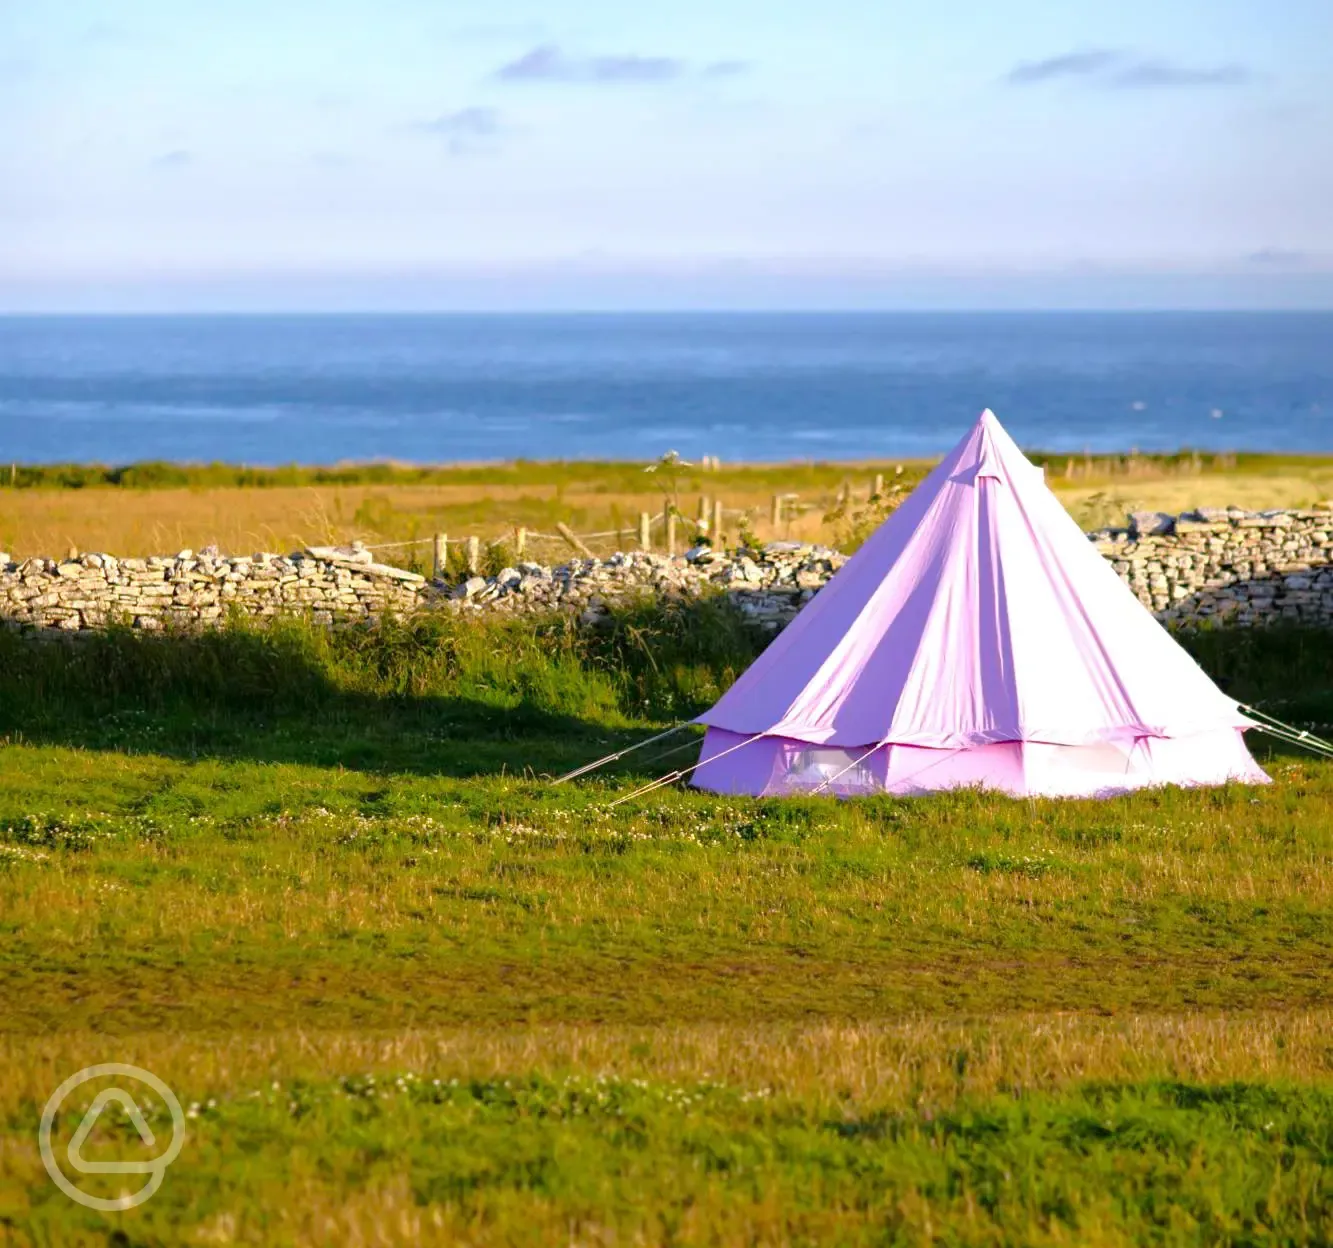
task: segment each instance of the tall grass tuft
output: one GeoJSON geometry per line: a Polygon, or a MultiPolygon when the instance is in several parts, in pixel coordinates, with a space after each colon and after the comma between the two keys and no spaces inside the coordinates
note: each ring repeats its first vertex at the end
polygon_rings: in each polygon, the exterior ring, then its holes
{"type": "Polygon", "coordinates": [[[457,616],[440,612],[330,629],[298,616],[263,623],[236,618],[213,630],[147,633],[120,626],[59,641],[35,640],[0,630],[0,731],[60,718],[84,719],[131,707],[152,711],[308,713],[351,695],[394,702],[461,698],[500,710],[525,709],[611,724],[683,718],[700,712],[723,692],[763,647],[761,638],[723,603],[699,601],[626,606],[604,628],[583,628],[569,614],[457,616]]]}

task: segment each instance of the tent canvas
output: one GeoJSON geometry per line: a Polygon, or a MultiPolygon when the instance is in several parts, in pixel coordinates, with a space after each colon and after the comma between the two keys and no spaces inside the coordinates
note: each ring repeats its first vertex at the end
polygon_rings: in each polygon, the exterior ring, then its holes
{"type": "Polygon", "coordinates": [[[1146,610],[1089,541],[989,410],[711,709],[694,721],[708,727],[693,784],[721,793],[916,793],[977,785],[1017,795],[1107,795],[1149,785],[1268,781],[1241,739],[1251,722],[1146,610]]]}

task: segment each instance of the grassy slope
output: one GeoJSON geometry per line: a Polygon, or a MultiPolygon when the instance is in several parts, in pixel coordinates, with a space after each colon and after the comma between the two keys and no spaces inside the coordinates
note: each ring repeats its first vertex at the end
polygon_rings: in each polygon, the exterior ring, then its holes
{"type": "MultiPolygon", "coordinates": [[[[758,802],[668,791],[607,811],[606,798],[655,770],[649,761],[596,783],[553,790],[524,769],[557,770],[706,704],[753,653],[754,641],[704,604],[671,616],[645,610],[608,635],[577,634],[561,624],[426,622],[328,637],[299,628],[33,648],[0,636],[0,813],[0,1220],[24,1242],[102,1242],[113,1225],[137,1242],[550,1241],[747,1242],[1322,1242],[1333,1235],[1332,979],[1333,767],[1283,754],[1268,759],[1271,788],[1151,793],[1103,803],[1019,802],[967,794],[916,800],[758,802]],[[47,1093],[74,1068],[105,1059],[136,1061],[160,1073],[194,1109],[190,1144],[158,1195],[133,1214],[99,1215],[75,1208],[46,1181],[31,1137],[47,1093]]],[[[1197,637],[1199,657],[1236,694],[1304,723],[1333,721],[1333,647],[1319,634],[1197,637]]]]}

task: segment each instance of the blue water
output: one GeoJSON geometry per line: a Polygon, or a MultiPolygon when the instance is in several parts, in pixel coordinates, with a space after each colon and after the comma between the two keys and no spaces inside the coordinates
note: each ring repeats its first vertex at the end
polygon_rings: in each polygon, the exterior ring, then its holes
{"type": "Polygon", "coordinates": [[[945,451],[980,409],[990,405],[1025,448],[1059,450],[1180,449],[1333,451],[1333,313],[1049,314],[728,314],[662,315],[0,318],[0,459],[26,462],[172,460],[267,464],[388,458],[427,462],[519,458],[654,458],[667,449],[748,461],[923,456],[945,451]]]}

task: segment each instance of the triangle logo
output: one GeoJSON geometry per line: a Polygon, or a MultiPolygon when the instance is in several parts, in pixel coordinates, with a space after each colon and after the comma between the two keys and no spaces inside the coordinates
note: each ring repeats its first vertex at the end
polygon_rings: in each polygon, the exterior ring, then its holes
{"type": "Polygon", "coordinates": [[[97,1094],[70,1141],[67,1152],[71,1168],[85,1174],[151,1174],[159,1164],[156,1158],[146,1161],[92,1161],[82,1157],[82,1150],[107,1105],[114,1101],[122,1107],[139,1134],[144,1145],[151,1148],[155,1145],[155,1137],[135,1099],[122,1089],[111,1087],[97,1094]]]}

